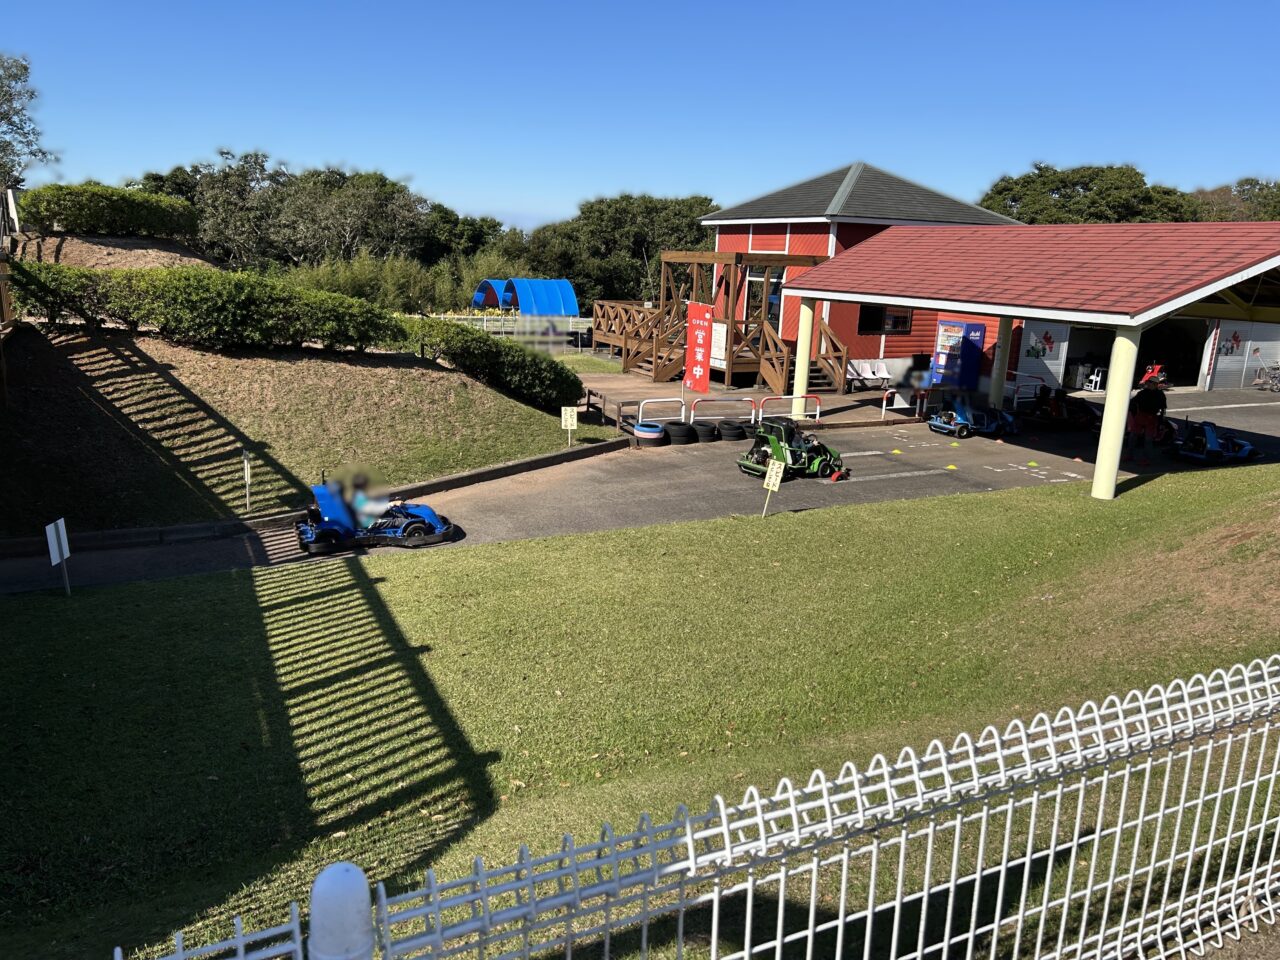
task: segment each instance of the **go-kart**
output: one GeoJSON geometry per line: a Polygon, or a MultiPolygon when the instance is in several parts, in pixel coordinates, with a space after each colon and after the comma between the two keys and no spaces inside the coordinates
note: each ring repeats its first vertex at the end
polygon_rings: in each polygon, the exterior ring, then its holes
{"type": "Polygon", "coordinates": [[[1011,413],[993,408],[974,406],[966,396],[957,394],[945,402],[940,410],[929,418],[928,425],[931,430],[963,439],[975,434],[996,438],[1006,434],[1018,433],[1018,419],[1011,413]]]}
{"type": "Polygon", "coordinates": [[[322,554],[347,549],[376,546],[398,546],[414,548],[442,543],[454,538],[455,526],[424,504],[405,503],[393,505],[368,528],[359,525],[338,484],[328,483],[311,487],[315,502],[308,508],[306,520],[296,523],[296,530],[300,549],[310,554],[322,554]]]}
{"type": "Polygon", "coordinates": [[[1230,431],[1220,430],[1213,422],[1205,421],[1194,423],[1188,419],[1183,422],[1172,441],[1174,453],[1183,458],[1203,463],[1239,462],[1255,460],[1262,456],[1262,451],[1230,431]]]}
{"type": "Polygon", "coordinates": [[[1064,388],[1052,389],[1044,384],[1038,390],[1031,408],[1022,410],[1021,420],[1025,423],[1048,429],[1094,429],[1099,426],[1101,418],[1096,408],[1086,400],[1068,395],[1064,388]]]}
{"type": "Polygon", "coordinates": [[[747,475],[764,476],[772,459],[784,463],[783,477],[814,476],[822,478],[833,478],[842,473],[843,467],[841,457],[810,434],[803,434],[792,419],[785,417],[763,417],[759,423],[753,445],[738,461],[739,470],[747,475]]]}

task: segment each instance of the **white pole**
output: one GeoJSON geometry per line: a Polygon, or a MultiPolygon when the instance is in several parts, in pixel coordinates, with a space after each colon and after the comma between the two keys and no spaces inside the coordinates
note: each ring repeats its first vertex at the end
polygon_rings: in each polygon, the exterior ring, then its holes
{"type": "Polygon", "coordinates": [[[805,403],[803,396],[807,391],[813,341],[815,302],[812,298],[802,298],[800,303],[796,353],[796,364],[791,415],[796,419],[803,419],[805,415],[805,403]]]}
{"type": "Polygon", "coordinates": [[[307,955],[310,960],[372,960],[375,947],[375,938],[372,920],[372,905],[368,880],[362,870],[352,863],[343,861],[332,864],[321,871],[312,885],[310,928],[307,955]]]}
{"type": "Polygon", "coordinates": [[[250,498],[251,474],[250,457],[247,448],[242,448],[242,454],[245,490],[245,508],[246,512],[250,512],[250,498]]]}
{"type": "Polygon", "coordinates": [[[1137,357],[1141,331],[1132,329],[1118,329],[1113,342],[1106,377],[1104,409],[1092,484],[1092,497],[1105,500],[1114,499],[1137,357]]]}
{"type": "Polygon", "coordinates": [[[772,488],[767,488],[766,493],[766,500],[765,500],[761,515],[762,519],[767,515],[767,511],[772,491],[772,488]]]}

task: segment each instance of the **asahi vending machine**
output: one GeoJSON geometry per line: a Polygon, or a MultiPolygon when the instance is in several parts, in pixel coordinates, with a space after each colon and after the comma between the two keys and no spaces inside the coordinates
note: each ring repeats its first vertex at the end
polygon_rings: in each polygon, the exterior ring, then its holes
{"type": "Polygon", "coordinates": [[[939,321],[935,346],[930,367],[929,386],[955,390],[977,390],[981,370],[986,329],[984,323],[971,323],[955,321],[939,321]]]}

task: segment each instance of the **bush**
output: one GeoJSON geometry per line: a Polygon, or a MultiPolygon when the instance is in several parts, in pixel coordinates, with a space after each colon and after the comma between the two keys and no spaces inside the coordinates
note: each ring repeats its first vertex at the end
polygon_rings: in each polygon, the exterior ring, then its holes
{"type": "Polygon", "coordinates": [[[583,390],[582,383],[575,373],[548,355],[536,352],[510,340],[492,336],[468,325],[440,318],[400,318],[403,329],[398,345],[413,348],[421,345],[426,354],[437,360],[444,360],[457,369],[528,404],[548,410],[579,403],[583,390]]]}
{"type": "Polygon", "coordinates": [[[351,260],[328,260],[316,265],[295,267],[282,275],[282,279],[298,287],[357,297],[388,310],[409,313],[426,313],[436,300],[436,279],[431,270],[415,260],[404,257],[375,258],[367,252],[362,252],[351,260]]]}
{"type": "Polygon", "coordinates": [[[68,185],[52,184],[25,191],[20,198],[21,222],[37,230],[122,236],[144,236],[182,238],[196,233],[196,211],[191,203],[174,197],[94,184],[68,185]]]}
{"type": "Polygon", "coordinates": [[[283,282],[252,273],[227,272],[201,267],[106,270],[89,270],[58,265],[15,263],[14,282],[19,307],[26,313],[43,313],[54,322],[73,313],[93,323],[107,318],[134,330],[144,325],[154,328],[163,338],[179,343],[213,348],[298,346],[315,341],[329,348],[362,348],[402,337],[404,332],[389,313],[365,302],[340,295],[295,288],[283,282]]]}

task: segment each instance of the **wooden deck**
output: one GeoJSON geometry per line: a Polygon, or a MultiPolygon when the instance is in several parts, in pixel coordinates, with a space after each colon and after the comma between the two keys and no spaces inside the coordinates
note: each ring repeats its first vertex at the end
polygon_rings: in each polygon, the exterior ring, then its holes
{"type": "MultiPolygon", "coordinates": [[[[771,289],[772,278],[779,277],[789,266],[812,266],[827,258],[776,254],[721,253],[706,251],[666,251],[662,252],[661,295],[659,301],[596,301],[593,306],[593,343],[620,359],[624,372],[638,374],[655,383],[671,382],[683,376],[687,331],[685,304],[690,301],[712,304],[717,312],[712,321],[723,325],[726,331],[723,362],[711,371],[726,388],[745,381],[778,394],[787,393],[794,378],[795,360],[791,346],[781,339],[768,317],[767,297],[753,304],[744,287],[750,270],[763,271],[762,291],[771,289]]],[[[819,349],[810,366],[810,389],[844,393],[848,350],[824,321],[816,317],[815,338],[819,349]]]]}

